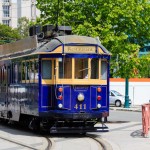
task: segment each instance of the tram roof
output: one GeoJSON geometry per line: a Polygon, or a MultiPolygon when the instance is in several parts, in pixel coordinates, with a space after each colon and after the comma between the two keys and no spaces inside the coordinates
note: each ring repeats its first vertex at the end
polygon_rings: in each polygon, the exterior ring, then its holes
{"type": "Polygon", "coordinates": [[[58,47],[64,45],[69,45],[80,46],[84,45],[91,46],[89,45],[94,46],[99,46],[104,52],[106,54],[110,55],[110,52],[101,44],[99,39],[98,38],[94,38],[85,36],[72,35],[69,35],[65,36],[60,36],[56,37],[49,42],[38,48],[37,48],[35,52],[51,52],[57,48],[58,47]]]}
{"type": "MultiPolygon", "coordinates": [[[[16,42],[2,45],[0,45],[0,58],[15,57],[23,55],[34,54],[38,53],[38,54],[47,52],[51,52],[55,53],[55,51],[58,47],[63,46],[73,45],[76,46],[97,46],[101,48],[103,52],[103,54],[110,55],[110,53],[100,42],[98,38],[94,38],[85,36],[71,35],[67,35],[65,36],[59,36],[52,39],[48,41],[49,40],[42,42],[37,43],[37,38],[36,36],[30,37],[27,38],[16,42]]],[[[63,50],[60,52],[63,53],[63,50]]]]}

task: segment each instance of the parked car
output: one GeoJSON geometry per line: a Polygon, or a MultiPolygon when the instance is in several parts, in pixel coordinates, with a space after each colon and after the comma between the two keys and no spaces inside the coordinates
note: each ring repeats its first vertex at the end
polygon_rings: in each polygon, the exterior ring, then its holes
{"type": "MultiPolygon", "coordinates": [[[[113,90],[111,90],[109,94],[110,101],[110,105],[115,105],[117,107],[122,107],[120,106],[124,105],[125,101],[125,96],[121,94],[117,91],[113,90]]],[[[131,101],[129,98],[129,105],[131,105],[131,101]]]]}

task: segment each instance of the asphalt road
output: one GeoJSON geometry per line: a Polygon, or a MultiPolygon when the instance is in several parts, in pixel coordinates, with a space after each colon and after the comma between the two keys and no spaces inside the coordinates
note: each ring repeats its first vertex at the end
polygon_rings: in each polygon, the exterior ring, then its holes
{"type": "Polygon", "coordinates": [[[115,122],[123,121],[138,122],[142,122],[142,113],[140,112],[126,111],[120,111],[110,110],[109,117],[108,116],[108,121],[115,121],[113,122],[117,121],[115,122]]]}

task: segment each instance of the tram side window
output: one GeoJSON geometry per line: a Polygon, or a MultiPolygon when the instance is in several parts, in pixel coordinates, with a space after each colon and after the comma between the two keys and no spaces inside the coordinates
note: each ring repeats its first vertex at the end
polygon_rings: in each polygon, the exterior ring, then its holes
{"type": "Polygon", "coordinates": [[[88,59],[86,58],[80,59],[82,58],[79,58],[75,59],[75,78],[78,79],[87,79],[88,77],[88,59]]]}
{"type": "Polygon", "coordinates": [[[35,79],[34,77],[35,83],[37,79],[38,81],[38,72],[39,64],[37,60],[35,60],[33,64],[34,66],[34,75],[35,79]]]}
{"type": "Polygon", "coordinates": [[[0,66],[0,84],[2,84],[2,68],[0,66]]]}
{"type": "Polygon", "coordinates": [[[36,82],[34,81],[38,79],[38,74],[36,65],[38,64],[34,61],[30,61],[29,63],[28,70],[28,76],[31,83],[32,83],[36,82]]]}
{"type": "Polygon", "coordinates": [[[8,67],[4,66],[3,67],[3,73],[4,77],[3,84],[6,85],[7,83],[7,69],[6,68],[8,67]]]}
{"type": "Polygon", "coordinates": [[[67,58],[61,59],[60,57],[59,62],[59,78],[62,79],[63,78],[68,79],[72,78],[72,59],[71,58],[67,58]]]}
{"type": "Polygon", "coordinates": [[[13,78],[14,74],[13,73],[13,64],[10,64],[10,83],[13,83],[13,78]]]}
{"type": "Polygon", "coordinates": [[[99,70],[98,72],[99,68],[99,59],[93,58],[91,61],[91,79],[98,79],[99,77],[99,70]]]}
{"type": "Polygon", "coordinates": [[[2,65],[0,68],[0,84],[3,85],[4,81],[4,69],[2,65]]]}
{"type": "Polygon", "coordinates": [[[20,83],[22,79],[21,78],[22,66],[21,62],[19,62],[18,67],[18,82],[20,83]]]}
{"type": "Polygon", "coordinates": [[[32,65],[33,62],[31,61],[29,61],[27,67],[27,77],[28,75],[29,82],[33,82],[34,78],[34,69],[32,65]]]}
{"type": "Polygon", "coordinates": [[[23,83],[36,83],[38,78],[38,62],[36,61],[31,60],[31,61],[22,62],[20,65],[19,69],[20,79],[22,82],[23,83]]]}
{"type": "Polygon", "coordinates": [[[14,83],[18,83],[18,64],[14,64],[14,83]]]}
{"type": "Polygon", "coordinates": [[[21,65],[21,76],[22,82],[25,81],[25,74],[26,70],[25,66],[25,62],[22,62],[21,65]]]}
{"type": "Polygon", "coordinates": [[[45,79],[52,79],[52,61],[50,60],[42,60],[42,78],[45,79]]]}
{"type": "Polygon", "coordinates": [[[8,73],[7,79],[9,85],[11,82],[11,68],[10,70],[11,65],[9,64],[7,68],[7,75],[8,73]]]}
{"type": "Polygon", "coordinates": [[[107,78],[107,61],[102,60],[101,63],[101,78],[102,80],[106,80],[107,78]]]}

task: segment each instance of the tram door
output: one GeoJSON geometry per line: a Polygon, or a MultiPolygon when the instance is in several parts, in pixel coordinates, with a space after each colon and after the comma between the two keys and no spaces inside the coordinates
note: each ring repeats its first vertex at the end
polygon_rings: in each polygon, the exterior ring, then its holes
{"type": "Polygon", "coordinates": [[[54,80],[54,60],[49,58],[43,58],[41,61],[41,79],[42,77],[41,84],[41,108],[47,110],[52,108],[53,103],[52,99],[53,101],[53,94],[54,94],[53,90],[54,86],[53,88],[54,80]]]}

